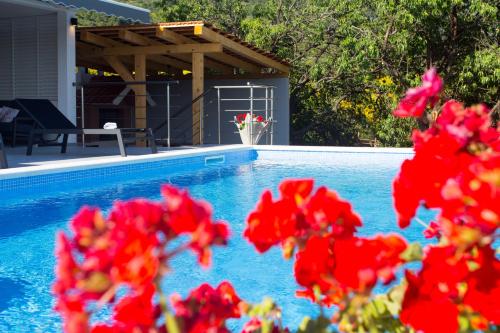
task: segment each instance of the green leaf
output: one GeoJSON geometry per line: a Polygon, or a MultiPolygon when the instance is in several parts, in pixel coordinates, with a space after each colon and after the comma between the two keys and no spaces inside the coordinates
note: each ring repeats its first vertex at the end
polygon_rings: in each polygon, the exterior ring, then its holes
{"type": "Polygon", "coordinates": [[[181,333],[181,332],[178,321],[177,321],[176,317],[171,314],[170,312],[166,312],[165,314],[166,324],[167,329],[169,333],[181,333]]]}
{"type": "Polygon", "coordinates": [[[299,326],[297,333],[328,333],[332,331],[329,328],[331,324],[331,321],[327,318],[323,316],[320,316],[314,319],[310,317],[306,316],[303,320],[299,326]]]}
{"type": "Polygon", "coordinates": [[[401,254],[401,258],[407,262],[421,261],[423,257],[423,252],[422,248],[420,244],[415,242],[410,244],[405,251],[401,254]]]}

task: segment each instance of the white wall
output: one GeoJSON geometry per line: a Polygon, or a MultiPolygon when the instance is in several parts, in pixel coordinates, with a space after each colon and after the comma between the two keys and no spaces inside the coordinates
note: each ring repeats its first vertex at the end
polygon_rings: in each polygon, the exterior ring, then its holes
{"type": "MultiPolygon", "coordinates": [[[[31,98],[48,99],[64,113],[69,120],[76,124],[76,92],[73,86],[76,77],[75,32],[75,27],[70,25],[70,20],[74,15],[73,11],[60,9],[51,13],[27,16],[20,16],[8,18],[0,18],[0,99],[31,98]]],[[[77,139],[71,136],[69,140],[73,141],[77,139]]]]}
{"type": "Polygon", "coordinates": [[[0,99],[27,98],[42,98],[58,103],[58,93],[57,78],[58,74],[57,43],[57,13],[52,14],[26,17],[6,18],[0,19],[0,99]]]}
{"type": "MultiPolygon", "coordinates": [[[[70,25],[70,20],[74,14],[70,11],[59,11],[57,14],[57,71],[58,75],[57,86],[58,96],[57,105],[60,111],[64,113],[69,120],[76,124],[76,90],[73,85],[76,81],[76,56],[75,37],[76,27],[70,25]]],[[[69,138],[75,140],[74,135],[69,138]]]]}

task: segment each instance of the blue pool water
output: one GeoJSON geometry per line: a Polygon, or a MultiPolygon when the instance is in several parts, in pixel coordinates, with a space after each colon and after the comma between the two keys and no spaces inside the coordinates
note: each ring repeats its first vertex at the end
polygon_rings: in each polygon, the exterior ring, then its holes
{"type": "MultiPolygon", "coordinates": [[[[265,296],[271,296],[285,309],[284,322],[295,328],[304,314],[315,314],[315,309],[307,300],[294,298],[294,293],[297,287],[294,282],[291,261],[284,261],[279,250],[275,249],[264,255],[258,255],[252,246],[241,237],[246,215],[252,209],[265,188],[272,188],[275,193],[278,182],[285,178],[316,178],[316,185],[327,185],[352,202],[356,211],[363,217],[364,225],[360,233],[367,235],[382,232],[398,231],[392,207],[391,183],[402,161],[410,156],[405,154],[357,153],[332,153],[260,152],[256,157],[237,160],[226,159],[226,163],[215,165],[158,169],[153,172],[133,172],[127,175],[114,175],[109,182],[89,180],[85,183],[71,186],[61,184],[41,186],[17,191],[0,191],[0,332],[56,332],[60,330],[60,318],[52,311],[53,301],[49,292],[53,277],[54,258],[53,253],[55,232],[66,227],[68,220],[83,205],[95,205],[107,211],[116,199],[124,200],[136,197],[160,199],[159,191],[161,184],[168,183],[189,189],[193,196],[207,200],[212,204],[216,218],[227,220],[231,226],[232,234],[229,247],[215,249],[212,269],[204,270],[197,267],[194,256],[188,255],[177,258],[173,263],[174,273],[165,280],[165,290],[177,291],[184,295],[192,288],[205,281],[215,285],[225,279],[230,280],[241,297],[249,301],[258,302],[265,296]]],[[[415,223],[402,233],[409,241],[422,240],[423,227],[415,223]]]]}

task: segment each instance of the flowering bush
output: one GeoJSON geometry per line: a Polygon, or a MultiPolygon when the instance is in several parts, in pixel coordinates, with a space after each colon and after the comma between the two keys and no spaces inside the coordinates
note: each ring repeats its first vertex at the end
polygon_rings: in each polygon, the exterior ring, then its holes
{"type": "MultiPolygon", "coordinates": [[[[336,306],[337,310],[333,317],[305,318],[296,332],[328,332],[334,328],[344,332],[468,332],[497,330],[500,323],[500,263],[495,248],[500,220],[500,129],[492,126],[487,108],[483,105],[465,107],[457,101],[447,101],[428,130],[413,132],[415,157],[404,162],[394,182],[394,200],[399,226],[404,229],[414,219],[419,208],[434,209],[439,212],[425,232],[425,236],[437,240],[424,248],[417,244],[409,244],[402,236],[394,234],[363,237],[356,234],[363,222],[348,203],[327,187],[314,188],[313,179],[286,180],[279,185],[279,196],[274,198],[269,190],[264,192],[254,211],[249,214],[244,236],[261,254],[276,246],[281,247],[285,259],[294,259],[294,274],[300,289],[295,294],[323,307],[336,306]],[[376,285],[390,285],[385,294],[373,295],[376,285]],[[410,262],[419,263],[418,269],[407,267],[410,262]]],[[[71,221],[72,236],[58,235],[56,253],[58,260],[53,289],[57,299],[56,310],[63,316],[65,332],[122,332],[141,333],[166,332],[170,333],[227,332],[226,319],[248,316],[243,333],[291,332],[281,324],[281,310],[269,298],[254,306],[242,300],[228,281],[214,288],[206,283],[200,286],[183,299],[178,295],[170,296],[170,307],[160,285],[161,280],[170,270],[169,263],[174,256],[185,251],[192,251],[201,265],[210,266],[211,248],[227,244],[229,231],[225,222],[213,221],[209,204],[192,199],[186,192],[164,185],[162,203],[139,200],[116,203],[106,219],[98,209],[84,207],[71,221]],[[112,317],[100,323],[94,320],[110,312],[112,317]]],[[[424,86],[410,90],[395,111],[396,115],[407,117],[425,117],[426,106],[438,104],[442,81],[433,69],[423,76],[424,86]]]]}

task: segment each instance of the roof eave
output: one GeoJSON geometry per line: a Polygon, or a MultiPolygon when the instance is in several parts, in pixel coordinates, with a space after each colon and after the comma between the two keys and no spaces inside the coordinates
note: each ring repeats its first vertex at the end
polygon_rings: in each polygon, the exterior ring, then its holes
{"type": "Polygon", "coordinates": [[[71,9],[84,9],[98,12],[135,22],[150,23],[150,11],[146,9],[122,3],[112,0],[37,0],[42,2],[71,9]]]}

